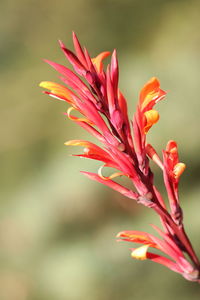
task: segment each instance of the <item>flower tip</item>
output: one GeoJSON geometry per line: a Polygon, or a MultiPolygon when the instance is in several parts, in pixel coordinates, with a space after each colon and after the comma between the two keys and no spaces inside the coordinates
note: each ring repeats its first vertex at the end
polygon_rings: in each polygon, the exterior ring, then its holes
{"type": "Polygon", "coordinates": [[[66,47],[65,46],[64,43],[60,40],[58,40],[59,44],[62,49],[66,47]]]}
{"type": "Polygon", "coordinates": [[[122,231],[120,232],[116,235],[116,239],[117,238],[123,237],[123,232],[122,231]]]}
{"type": "Polygon", "coordinates": [[[72,36],[73,38],[77,38],[77,36],[74,30],[72,30],[72,36]]]}
{"type": "Polygon", "coordinates": [[[48,82],[47,81],[43,81],[39,83],[39,86],[43,88],[48,88],[48,82]]]}
{"type": "Polygon", "coordinates": [[[147,250],[149,247],[149,245],[147,244],[135,249],[132,249],[131,256],[133,258],[140,260],[146,260],[147,258],[147,250]]]}
{"type": "Polygon", "coordinates": [[[80,141],[76,140],[70,140],[66,142],[65,141],[64,145],[69,146],[73,146],[80,145],[80,141]]]}

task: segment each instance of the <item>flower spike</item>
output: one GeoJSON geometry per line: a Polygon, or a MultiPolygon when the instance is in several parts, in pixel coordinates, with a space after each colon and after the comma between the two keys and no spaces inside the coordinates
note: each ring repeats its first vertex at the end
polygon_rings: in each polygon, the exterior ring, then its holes
{"type": "Polygon", "coordinates": [[[183,221],[183,215],[178,192],[180,177],[185,169],[185,164],[179,161],[177,145],[173,140],[169,141],[163,153],[162,160],[152,145],[147,143],[147,134],[153,125],[159,121],[159,113],[153,107],[166,96],[166,92],[160,88],[160,81],[154,77],[149,80],[141,90],[135,114],[131,123],[128,116],[127,101],[119,88],[119,69],[116,49],[112,53],[110,62],[105,69],[102,61],[110,55],[110,51],[105,51],[92,58],[86,48],[82,47],[75,33],[73,33],[74,52],[70,50],[60,40],[60,46],[66,58],[72,66],[73,71],[63,65],[48,60],[44,60],[59,73],[63,85],[46,80],[40,83],[41,87],[48,90],[44,92],[52,97],[67,102],[70,106],[65,114],[70,119],[86,130],[101,143],[101,147],[91,142],[79,139],[71,140],[65,143],[66,146],[81,146],[84,150],[79,154],[72,155],[74,156],[97,160],[104,164],[95,173],[80,171],[90,179],[96,181],[145,206],[154,210],[159,216],[163,230],[153,225],[160,237],[141,231],[129,230],[121,231],[117,236],[118,240],[141,245],[131,249],[131,257],[140,260],[149,260],[163,265],[171,270],[180,274],[186,279],[200,283],[200,262],[185,232],[183,221]],[[169,203],[168,205],[154,183],[154,176],[150,166],[149,158],[162,170],[169,203]],[[117,177],[125,176],[133,188],[128,188],[115,181],[117,177]],[[117,170],[109,176],[103,176],[102,171],[103,167],[113,168],[117,170]],[[76,118],[71,111],[77,111],[81,116],[76,118]]]}

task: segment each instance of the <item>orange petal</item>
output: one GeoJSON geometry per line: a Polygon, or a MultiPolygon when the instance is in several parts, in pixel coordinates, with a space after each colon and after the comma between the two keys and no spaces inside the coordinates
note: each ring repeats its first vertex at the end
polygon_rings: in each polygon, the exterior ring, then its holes
{"type": "Polygon", "coordinates": [[[126,241],[138,243],[147,244],[151,246],[151,247],[158,248],[157,244],[154,242],[151,235],[147,233],[138,231],[131,231],[127,230],[125,231],[119,232],[117,235],[117,237],[119,237],[126,241]]]}
{"type": "MultiPolygon", "coordinates": [[[[97,153],[97,152],[102,154],[106,154],[108,155],[105,151],[96,145],[88,141],[84,140],[70,140],[66,142],[65,141],[64,145],[69,146],[81,146],[85,147],[86,151],[88,151],[88,149],[92,151],[93,152],[97,153]]],[[[85,153],[85,150],[84,151],[85,153]]]]}
{"type": "Polygon", "coordinates": [[[146,118],[146,124],[144,128],[145,133],[145,135],[148,131],[152,126],[154,124],[159,120],[159,115],[157,111],[155,110],[148,110],[150,111],[146,111],[144,114],[146,118]]]}
{"type": "Polygon", "coordinates": [[[47,89],[50,90],[51,93],[58,97],[64,98],[65,99],[69,102],[73,102],[73,93],[67,88],[59,84],[52,82],[48,81],[44,81],[40,83],[39,86],[47,89]]]}
{"type": "Polygon", "coordinates": [[[102,72],[103,68],[103,62],[102,64],[103,59],[104,59],[110,55],[110,52],[106,51],[104,52],[103,52],[98,55],[94,58],[92,58],[92,61],[96,68],[99,73],[102,72]]]}
{"type": "Polygon", "coordinates": [[[149,247],[149,244],[145,244],[147,245],[144,245],[140,247],[133,250],[131,254],[131,257],[139,260],[146,260],[147,258],[147,251],[149,247]]]}
{"type": "Polygon", "coordinates": [[[162,90],[160,88],[160,83],[157,78],[153,77],[148,81],[142,89],[140,93],[140,104],[141,110],[145,110],[143,109],[147,108],[147,110],[149,105],[152,106],[148,109],[151,109],[154,105],[156,103],[160,100],[163,99],[166,93],[162,90]]]}

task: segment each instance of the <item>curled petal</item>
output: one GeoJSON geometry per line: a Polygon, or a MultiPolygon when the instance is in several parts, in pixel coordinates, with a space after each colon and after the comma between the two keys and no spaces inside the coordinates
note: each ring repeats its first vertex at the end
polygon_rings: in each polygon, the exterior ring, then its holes
{"type": "Polygon", "coordinates": [[[157,111],[155,110],[148,110],[150,111],[146,111],[144,114],[146,118],[146,124],[144,128],[145,135],[147,133],[152,126],[153,125],[158,122],[159,118],[159,115],[157,111]]]}
{"type": "Polygon", "coordinates": [[[98,170],[98,174],[100,178],[104,180],[108,180],[121,176],[126,175],[124,173],[120,172],[116,172],[111,175],[107,177],[106,177],[102,175],[102,170],[104,166],[101,166],[98,170]]]}
{"type": "Polygon", "coordinates": [[[108,51],[104,51],[106,52],[103,52],[98,55],[94,58],[92,58],[92,62],[93,64],[96,68],[96,69],[99,73],[102,72],[103,68],[103,62],[102,64],[103,59],[104,59],[110,55],[110,52],[108,51]]]}
{"type": "Polygon", "coordinates": [[[89,124],[90,125],[94,125],[91,121],[86,118],[78,118],[74,116],[71,115],[71,111],[73,110],[77,110],[73,107],[69,107],[67,111],[67,115],[70,120],[75,121],[84,122],[89,124]]]}
{"type": "Polygon", "coordinates": [[[152,109],[153,107],[156,103],[164,98],[166,94],[166,92],[160,89],[160,83],[157,78],[154,77],[150,79],[142,89],[140,93],[140,102],[139,104],[142,111],[146,111],[152,109]]]}

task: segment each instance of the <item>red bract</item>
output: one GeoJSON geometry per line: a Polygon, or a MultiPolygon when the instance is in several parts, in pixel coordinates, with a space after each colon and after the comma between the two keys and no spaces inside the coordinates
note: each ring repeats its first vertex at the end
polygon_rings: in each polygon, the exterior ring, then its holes
{"type": "Polygon", "coordinates": [[[74,54],[60,41],[60,45],[65,56],[72,66],[74,71],[62,65],[46,60],[49,64],[61,74],[63,85],[47,81],[41,82],[40,86],[49,90],[46,94],[69,103],[69,107],[66,114],[70,119],[85,129],[102,143],[102,148],[90,142],[82,140],[72,140],[65,143],[65,145],[84,146],[83,153],[74,156],[98,160],[103,163],[97,173],[81,172],[91,179],[97,181],[146,206],[151,208],[159,215],[163,227],[163,231],[154,226],[160,235],[161,239],[144,232],[134,231],[123,231],[117,235],[123,240],[143,244],[140,248],[132,249],[132,257],[138,259],[149,259],[164,265],[172,270],[181,274],[188,280],[200,282],[200,263],[184,230],[182,212],[178,195],[178,185],[180,177],[185,168],[184,164],[179,161],[176,141],[170,141],[163,153],[163,161],[159,156],[153,146],[146,143],[146,136],[151,127],[159,120],[159,114],[153,107],[167,95],[161,88],[158,79],[154,78],[150,79],[141,90],[137,107],[132,122],[128,121],[127,102],[118,86],[119,72],[116,50],[112,52],[110,63],[104,71],[103,60],[109,56],[110,52],[106,51],[99,54],[95,58],[91,58],[87,50],[82,48],[75,34],[73,32],[74,54]],[[169,201],[170,211],[166,206],[162,196],[154,184],[153,175],[149,165],[149,158],[157,164],[162,171],[169,201]],[[125,176],[132,182],[134,190],[130,190],[112,179],[119,176],[125,176]],[[102,171],[103,167],[115,168],[116,172],[109,176],[103,176],[102,171]],[[149,248],[160,250],[165,256],[149,252],[149,248]],[[78,111],[80,117],[73,115],[71,111],[78,111]],[[190,263],[186,255],[190,257],[190,263]]]}

